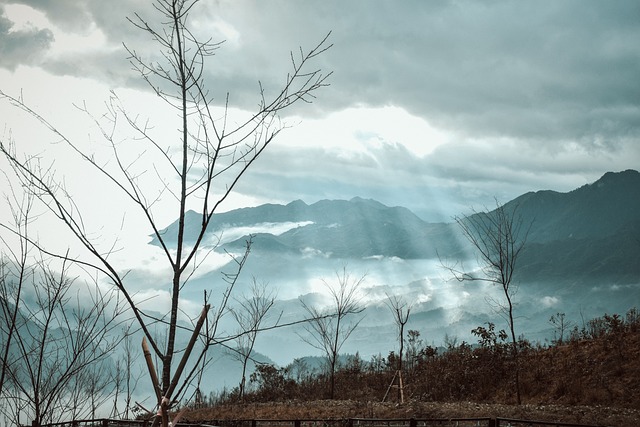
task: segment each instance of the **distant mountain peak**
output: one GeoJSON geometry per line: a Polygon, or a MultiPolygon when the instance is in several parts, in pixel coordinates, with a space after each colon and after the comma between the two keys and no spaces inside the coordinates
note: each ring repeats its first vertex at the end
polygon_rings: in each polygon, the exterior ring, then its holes
{"type": "Polygon", "coordinates": [[[353,203],[366,203],[371,202],[380,203],[375,200],[370,198],[368,199],[363,198],[359,196],[354,196],[356,197],[352,197],[349,201],[353,203]]]}
{"type": "Polygon", "coordinates": [[[623,171],[617,172],[608,172],[604,174],[602,178],[611,177],[631,177],[640,178],[640,172],[636,170],[632,169],[628,169],[623,171]]]}
{"type": "Polygon", "coordinates": [[[599,179],[592,184],[590,184],[599,187],[612,184],[617,185],[637,185],[640,181],[640,172],[632,169],[628,169],[623,171],[617,172],[607,172],[599,179]]]}
{"type": "Polygon", "coordinates": [[[287,204],[286,206],[291,208],[292,207],[305,207],[309,206],[303,201],[304,200],[298,199],[287,204]]]}
{"type": "Polygon", "coordinates": [[[351,203],[358,204],[362,204],[379,209],[387,209],[390,207],[378,201],[370,198],[369,199],[365,199],[361,197],[357,196],[352,198],[348,201],[351,203]]]}

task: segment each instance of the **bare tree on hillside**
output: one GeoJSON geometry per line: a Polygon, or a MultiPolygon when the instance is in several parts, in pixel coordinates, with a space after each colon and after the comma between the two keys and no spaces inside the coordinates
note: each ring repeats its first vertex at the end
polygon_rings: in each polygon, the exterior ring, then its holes
{"type": "Polygon", "coordinates": [[[269,312],[275,303],[275,293],[268,290],[268,284],[264,283],[259,284],[254,277],[250,296],[245,296],[240,299],[236,299],[238,306],[230,310],[232,314],[239,326],[240,330],[235,340],[236,344],[232,354],[242,365],[242,376],[239,385],[239,398],[243,401],[245,396],[246,378],[246,372],[249,360],[251,359],[258,333],[269,312]]]}
{"type": "Polygon", "coordinates": [[[329,396],[332,400],[335,395],[335,373],[337,369],[339,353],[343,345],[360,323],[362,319],[347,323],[347,316],[361,313],[364,309],[358,292],[366,276],[354,279],[350,276],[345,267],[341,272],[336,272],[336,283],[323,282],[329,293],[332,304],[325,308],[313,307],[301,300],[303,307],[310,316],[309,322],[305,328],[309,335],[301,338],[310,345],[318,349],[324,353],[327,362],[329,378],[329,396]]]}
{"type": "Polygon", "coordinates": [[[564,312],[559,312],[549,317],[549,321],[554,327],[554,337],[553,344],[558,345],[562,345],[564,342],[565,334],[573,327],[573,322],[567,319],[564,312]]]}
{"type": "MultiPolygon", "coordinates": [[[[190,14],[198,4],[198,0],[156,0],[153,5],[158,14],[157,25],[137,14],[129,21],[149,36],[158,48],[158,61],[148,59],[131,47],[126,46],[131,63],[159,98],[173,107],[179,117],[177,135],[157,134],[150,123],[127,111],[116,95],[107,103],[108,115],[94,120],[112,151],[111,158],[98,159],[81,143],[69,139],[20,99],[0,91],[0,96],[39,121],[74,155],[90,166],[97,176],[110,182],[123,198],[110,203],[114,210],[127,204],[136,208],[126,216],[137,215],[145,221],[163,252],[171,272],[169,277],[170,309],[160,319],[143,311],[134,299],[127,275],[111,260],[118,243],[106,250],[101,247],[92,230],[88,229],[77,206],[64,184],[55,174],[53,168],[38,158],[21,156],[11,141],[0,141],[0,149],[24,187],[52,213],[84,248],[83,257],[74,258],[77,264],[102,276],[119,290],[143,332],[150,351],[160,362],[160,374],[156,375],[153,365],[149,365],[151,378],[158,377],[154,392],[158,414],[163,426],[169,426],[169,410],[181,400],[195,374],[186,369],[189,356],[201,336],[201,353],[216,342],[205,326],[210,306],[205,300],[201,314],[193,320],[192,338],[184,348],[176,348],[181,291],[206,257],[203,245],[206,230],[216,212],[251,166],[284,128],[278,115],[295,104],[311,102],[318,90],[327,85],[327,75],[318,69],[308,69],[310,63],[332,46],[327,43],[328,35],[309,51],[300,50],[290,55],[291,69],[279,89],[272,91],[258,84],[258,108],[247,117],[230,118],[229,95],[219,102],[222,108],[217,110],[205,83],[205,63],[221,44],[198,40],[190,30],[190,14]],[[175,236],[164,233],[156,218],[168,209],[174,211],[178,219],[175,236]],[[185,220],[188,208],[196,210],[201,216],[196,230],[186,228],[185,220]],[[122,123],[135,134],[124,147],[121,143],[120,127],[122,123]],[[152,328],[165,329],[160,337],[152,332],[152,328]],[[181,358],[178,364],[174,364],[174,357],[179,354],[181,358]]],[[[236,260],[240,269],[248,250],[236,260]]]]}
{"type": "Polygon", "coordinates": [[[508,208],[496,201],[496,209],[489,212],[476,212],[472,215],[464,217],[456,217],[455,219],[463,234],[475,249],[481,269],[477,271],[466,271],[456,265],[444,265],[458,281],[485,281],[500,286],[503,292],[506,303],[499,305],[503,312],[509,328],[512,344],[512,354],[515,365],[514,370],[514,379],[517,403],[521,404],[518,352],[518,343],[515,331],[514,318],[514,296],[517,289],[513,281],[516,266],[527,239],[531,224],[525,225],[518,211],[519,205],[513,205],[508,208]]]}
{"type": "MultiPolygon", "coordinates": [[[[404,402],[403,378],[402,377],[404,354],[404,328],[408,321],[412,306],[410,303],[408,303],[402,298],[396,295],[391,296],[387,295],[386,303],[392,314],[398,331],[399,351],[398,364],[396,372],[398,380],[398,397],[400,402],[404,402]]],[[[394,381],[396,377],[394,376],[394,381]]]]}

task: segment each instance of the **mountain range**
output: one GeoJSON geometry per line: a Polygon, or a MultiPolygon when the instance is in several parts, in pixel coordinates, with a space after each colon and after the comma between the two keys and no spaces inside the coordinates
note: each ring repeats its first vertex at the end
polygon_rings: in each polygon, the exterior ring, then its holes
{"type": "MultiPolygon", "coordinates": [[[[404,260],[465,257],[472,250],[461,235],[457,223],[427,223],[404,207],[388,207],[376,201],[356,197],[350,200],[322,200],[309,205],[300,200],[284,205],[270,204],[235,210],[215,215],[207,231],[209,235],[222,236],[222,248],[232,251],[243,248],[250,232],[228,241],[224,239],[225,230],[254,230],[252,252],[272,256],[318,254],[337,259],[362,259],[370,257],[396,257],[404,260]],[[267,231],[276,224],[289,224],[290,228],[282,232],[267,231]]],[[[525,281],[607,280],[612,283],[632,283],[640,280],[640,173],[634,170],[607,173],[595,182],[566,193],[547,190],[527,193],[505,204],[506,209],[517,208],[524,225],[530,225],[526,248],[519,262],[518,279],[525,281]]],[[[200,214],[190,211],[187,215],[187,240],[194,240],[201,219],[200,214]]],[[[163,231],[165,235],[176,235],[177,221],[163,231]]]]}
{"type": "MultiPolygon", "coordinates": [[[[476,259],[473,249],[462,235],[457,222],[441,223],[426,222],[404,207],[390,207],[375,201],[356,197],[350,200],[322,200],[309,205],[298,199],[286,205],[268,204],[216,214],[209,226],[204,241],[217,246],[216,251],[240,252],[251,234],[253,243],[243,275],[246,283],[254,276],[278,291],[276,309],[287,320],[302,317],[299,298],[322,300],[323,284],[335,282],[335,272],[345,267],[354,276],[366,276],[362,299],[367,306],[364,319],[343,350],[366,356],[388,351],[395,340],[395,325],[384,302],[389,294],[399,295],[414,304],[407,328],[417,330],[428,344],[441,345],[445,339],[472,340],[471,329],[488,322],[504,327],[499,308],[502,293],[497,287],[479,283],[458,283],[443,266],[443,261],[460,262],[472,268],[476,259]]],[[[549,317],[562,311],[572,326],[584,326],[589,319],[608,313],[625,313],[629,308],[640,306],[640,172],[633,170],[607,173],[595,182],[565,193],[546,190],[526,193],[504,204],[506,210],[516,209],[525,226],[530,226],[526,245],[518,261],[515,280],[518,286],[516,301],[516,330],[532,341],[551,339],[553,332],[549,317]]],[[[285,363],[314,351],[300,339],[303,329],[265,333],[256,346],[258,350],[279,363],[285,363]]],[[[200,214],[190,211],[186,217],[187,239],[194,239],[201,220],[200,214]]],[[[196,290],[216,282],[218,270],[208,273],[191,285],[196,290]]],[[[176,234],[177,222],[162,231],[169,242],[176,234]]]]}

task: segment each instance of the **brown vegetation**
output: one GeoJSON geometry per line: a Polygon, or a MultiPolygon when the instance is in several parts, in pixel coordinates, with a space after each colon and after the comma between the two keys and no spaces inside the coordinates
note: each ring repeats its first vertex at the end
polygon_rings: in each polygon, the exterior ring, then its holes
{"type": "Polygon", "coordinates": [[[248,419],[269,419],[383,417],[424,418],[499,417],[623,426],[640,425],[640,313],[632,308],[626,316],[608,315],[589,321],[581,329],[574,327],[566,340],[558,339],[551,346],[534,345],[521,338],[518,344],[521,370],[522,405],[517,405],[511,382],[513,362],[504,331],[496,331],[492,323],[473,330],[479,341],[473,345],[463,342],[459,346],[451,343],[444,350],[426,346],[409,345],[420,350],[409,352],[403,375],[405,379],[404,393],[410,400],[404,404],[397,402],[379,403],[388,389],[398,365],[394,353],[365,362],[358,356],[351,357],[336,374],[335,401],[323,400],[327,395],[327,379],[324,375],[298,369],[294,374],[293,365],[282,368],[266,365],[260,366],[253,376],[254,390],[245,396],[249,404],[236,405],[234,391],[212,399],[209,407],[191,411],[188,418],[195,420],[248,419]]]}

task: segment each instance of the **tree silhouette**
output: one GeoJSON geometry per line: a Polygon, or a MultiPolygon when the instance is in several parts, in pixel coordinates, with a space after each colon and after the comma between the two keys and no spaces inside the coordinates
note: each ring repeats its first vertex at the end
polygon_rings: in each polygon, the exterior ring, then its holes
{"type": "Polygon", "coordinates": [[[329,292],[331,305],[325,308],[314,307],[301,300],[303,307],[310,316],[309,322],[305,327],[309,335],[301,337],[307,343],[323,352],[326,358],[329,377],[329,396],[332,400],[335,395],[335,375],[338,365],[339,352],[346,341],[357,327],[362,319],[347,323],[347,316],[360,313],[364,310],[358,292],[365,278],[364,276],[353,280],[344,267],[342,272],[336,272],[336,283],[323,282],[329,292]]]}
{"type": "Polygon", "coordinates": [[[510,330],[512,354],[514,362],[514,380],[517,403],[521,404],[520,380],[518,354],[518,343],[515,331],[514,318],[514,297],[517,287],[514,283],[514,275],[519,257],[526,242],[531,225],[525,226],[521,217],[518,213],[518,204],[513,204],[508,207],[497,202],[495,210],[488,212],[475,212],[471,215],[464,217],[456,217],[455,219],[463,235],[471,244],[477,255],[477,260],[480,267],[480,271],[467,271],[457,265],[444,265],[458,281],[484,281],[500,286],[504,295],[506,304],[497,303],[504,314],[510,330]]]}

